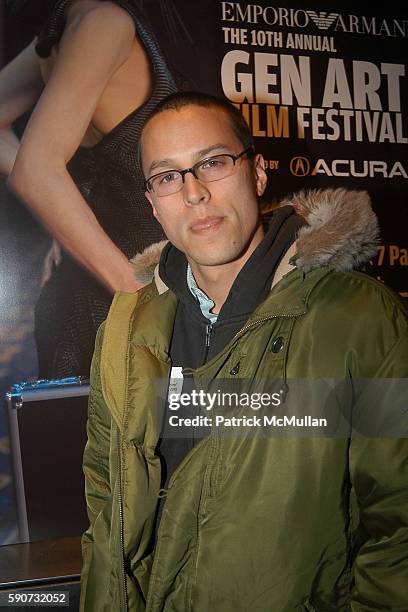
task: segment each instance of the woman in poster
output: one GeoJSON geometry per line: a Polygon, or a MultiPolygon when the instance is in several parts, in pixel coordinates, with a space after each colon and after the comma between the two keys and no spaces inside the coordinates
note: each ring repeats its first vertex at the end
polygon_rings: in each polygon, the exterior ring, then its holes
{"type": "Polygon", "coordinates": [[[88,373],[97,329],[106,316],[114,291],[135,291],[137,287],[128,259],[163,236],[151,213],[143,192],[143,179],[138,160],[137,145],[143,121],[160,99],[176,89],[176,84],[155,38],[141,18],[139,6],[130,0],[57,0],[38,37],[0,73],[0,170],[10,175],[10,186],[40,219],[63,248],[61,261],[45,285],[36,308],[35,334],[39,359],[39,376],[49,378],[88,373]],[[11,128],[12,122],[35,103],[35,107],[20,145],[11,128]]]}

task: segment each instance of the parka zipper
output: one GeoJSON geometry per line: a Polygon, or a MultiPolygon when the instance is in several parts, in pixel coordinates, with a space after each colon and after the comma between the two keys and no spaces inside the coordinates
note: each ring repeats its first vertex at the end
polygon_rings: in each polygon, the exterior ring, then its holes
{"type": "Polygon", "coordinates": [[[119,507],[120,529],[120,540],[121,552],[122,570],[122,574],[123,582],[121,586],[122,588],[123,602],[124,606],[124,611],[128,612],[128,600],[126,583],[125,560],[124,533],[123,505],[122,486],[122,451],[120,439],[120,432],[118,428],[117,433],[118,452],[119,458],[118,473],[119,487],[119,507]]]}
{"type": "MultiPolygon", "coordinates": [[[[270,315],[261,319],[255,321],[247,325],[242,328],[235,334],[231,340],[231,342],[240,336],[249,329],[259,324],[275,318],[294,318],[301,315],[306,314],[307,310],[302,311],[302,312],[294,314],[284,314],[270,315]]],[[[205,346],[205,352],[202,366],[205,365],[207,361],[210,346],[210,342],[211,334],[213,330],[213,324],[209,323],[211,324],[206,325],[205,346]]]]}
{"type": "Polygon", "coordinates": [[[307,310],[302,311],[302,312],[294,314],[283,314],[271,315],[262,319],[257,320],[245,326],[236,333],[232,338],[231,342],[241,336],[245,332],[249,329],[259,324],[275,318],[295,318],[304,314],[306,314],[307,310]]]}

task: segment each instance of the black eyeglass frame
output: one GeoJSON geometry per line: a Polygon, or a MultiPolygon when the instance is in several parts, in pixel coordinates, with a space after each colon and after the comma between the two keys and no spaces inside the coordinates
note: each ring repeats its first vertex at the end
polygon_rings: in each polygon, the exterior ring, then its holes
{"type": "MultiPolygon", "coordinates": [[[[197,168],[204,164],[212,159],[222,156],[230,157],[233,161],[233,168],[237,160],[246,154],[248,157],[252,157],[255,153],[254,147],[255,146],[251,145],[246,148],[240,153],[236,155],[232,154],[222,153],[212,156],[203,159],[199,161],[191,167],[183,170],[174,169],[170,169],[166,171],[161,172],[154,175],[145,180],[144,185],[144,190],[150,193],[154,192],[154,190],[150,188],[149,183],[159,176],[164,175],[168,173],[176,172],[181,175],[183,184],[184,184],[184,178],[187,173],[192,173],[196,180],[202,180],[197,177],[196,172],[197,168]]],[[[223,179],[216,179],[208,182],[215,182],[223,179]]],[[[177,191],[173,193],[179,193],[177,191]]]]}

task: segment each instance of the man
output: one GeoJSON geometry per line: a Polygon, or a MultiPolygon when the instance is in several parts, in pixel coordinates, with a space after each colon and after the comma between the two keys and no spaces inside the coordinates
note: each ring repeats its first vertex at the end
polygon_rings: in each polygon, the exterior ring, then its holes
{"type": "MultiPolygon", "coordinates": [[[[351,267],[363,265],[375,251],[378,228],[366,194],[339,190],[298,195],[271,215],[266,233],[261,220],[258,201],[267,182],[263,157],[255,153],[249,130],[237,110],[225,102],[202,94],[180,93],[163,100],[145,125],[141,141],[141,156],[146,179],[146,195],[169,240],[154,272],[154,280],[136,294],[118,294],[98,337],[92,371],[87,447],[84,459],[90,527],[83,539],[82,608],[94,611],[260,612],[408,610],[408,557],[407,444],[403,438],[361,437],[345,435],[260,435],[238,427],[227,436],[214,425],[176,437],[169,435],[171,403],[192,379],[197,388],[249,381],[255,391],[269,381],[277,381],[277,406],[268,413],[285,414],[285,406],[327,410],[331,427],[332,406],[341,405],[334,418],[364,415],[368,409],[371,425],[379,418],[371,385],[358,384],[361,379],[400,379],[407,376],[408,352],[407,319],[401,303],[389,289],[351,267]],[[301,381],[340,381],[322,407],[319,395],[298,394],[292,385],[301,381]],[[172,379],[163,419],[157,410],[160,381],[172,379]]],[[[151,268],[155,258],[151,251],[135,264],[139,278],[144,264],[151,268]]]]}

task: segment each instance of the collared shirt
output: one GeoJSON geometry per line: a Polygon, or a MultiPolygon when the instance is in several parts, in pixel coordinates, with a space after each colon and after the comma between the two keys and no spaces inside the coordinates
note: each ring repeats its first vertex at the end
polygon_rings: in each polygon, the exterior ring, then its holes
{"type": "Polygon", "coordinates": [[[205,294],[197,285],[192,272],[190,264],[188,264],[187,269],[187,284],[192,294],[196,299],[200,307],[202,313],[213,325],[217,320],[219,314],[212,313],[211,310],[215,305],[214,301],[205,294]]]}

